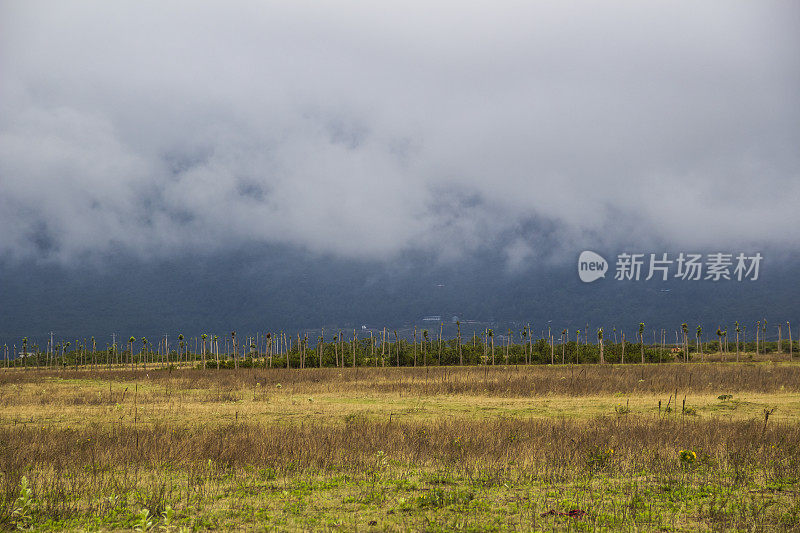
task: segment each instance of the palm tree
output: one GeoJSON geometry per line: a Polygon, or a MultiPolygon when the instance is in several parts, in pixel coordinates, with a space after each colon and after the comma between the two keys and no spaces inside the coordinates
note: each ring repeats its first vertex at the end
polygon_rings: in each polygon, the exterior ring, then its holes
{"type": "MultiPolygon", "coordinates": [[[[236,331],[231,331],[231,339],[234,361],[234,368],[238,370],[238,353],[236,339],[236,331]]],[[[287,369],[289,366],[289,355],[287,351],[287,369]]]]}
{"type": "Polygon", "coordinates": [[[718,329],[716,330],[716,334],[718,337],[719,349],[719,353],[722,358],[723,349],[722,340],[723,333],[720,326],[718,329]]]}
{"type": "Polygon", "coordinates": [[[443,322],[440,322],[440,329],[438,343],[438,365],[441,366],[442,364],[442,340],[443,326],[443,322]]]}
{"type": "MultiPolygon", "coordinates": [[[[372,330],[370,328],[370,358],[374,360],[374,350],[375,352],[374,338],[372,330]]],[[[375,359],[375,365],[377,368],[377,362],[375,359]]],[[[415,348],[416,350],[416,345],[415,348]]]]}
{"type": "Polygon", "coordinates": [[[457,339],[458,345],[459,361],[459,365],[463,367],[463,362],[462,345],[461,338],[460,321],[456,320],[457,330],[457,339]]]}
{"type": "Polygon", "coordinates": [[[427,367],[427,352],[426,347],[429,341],[429,337],[428,330],[423,330],[422,335],[423,333],[423,342],[422,346],[423,358],[424,366],[427,367]]]}
{"type": "Polygon", "coordinates": [[[756,327],[756,357],[759,353],[759,338],[761,327],[761,322],[757,320],[756,327]]]}
{"type": "MultiPolygon", "coordinates": [[[[385,351],[387,335],[386,328],[385,326],[382,333],[381,344],[381,366],[385,367],[385,351]]],[[[337,366],[338,364],[338,358],[337,360],[337,366]]]]}
{"type": "Polygon", "coordinates": [[[641,361],[643,365],[645,361],[644,356],[644,349],[643,334],[645,326],[645,323],[641,322],[639,324],[639,337],[640,343],[641,357],[641,361]]]}
{"type": "Polygon", "coordinates": [[[789,339],[789,350],[790,360],[791,360],[793,356],[793,352],[792,337],[790,323],[791,322],[787,321],[787,327],[789,339]]]}
{"type": "Polygon", "coordinates": [[[682,323],[681,328],[683,335],[684,358],[684,362],[688,362],[688,326],[686,323],[682,323]]]}
{"type": "Polygon", "coordinates": [[[388,354],[386,353],[389,336],[385,326],[382,334],[381,345],[381,366],[384,367],[386,366],[386,360],[388,359],[391,364],[391,346],[388,347],[388,354]]]}
{"type": "Polygon", "coordinates": [[[505,346],[505,364],[508,365],[509,361],[509,354],[512,332],[513,331],[509,328],[507,331],[507,336],[505,346]]]}
{"type": "Polygon", "coordinates": [[[76,354],[75,360],[76,364],[75,369],[77,371],[81,362],[85,348],[85,345],[81,345],[77,338],[75,341],[75,350],[76,354]]]}
{"type": "Polygon", "coordinates": [[[746,351],[746,325],[742,325],[742,343],[743,351],[746,351]]]}
{"type": "Polygon", "coordinates": [[[527,364],[531,365],[532,353],[532,344],[533,332],[530,323],[528,323],[527,328],[528,333],[527,342],[527,364]]]}
{"type": "Polygon", "coordinates": [[[767,321],[765,317],[763,320],[762,339],[762,344],[764,348],[764,352],[766,353],[766,341],[767,321]]]}
{"type": "MultiPolygon", "coordinates": [[[[297,367],[301,369],[304,368],[304,361],[305,357],[304,346],[304,341],[303,343],[304,337],[303,339],[298,331],[297,336],[297,344],[299,363],[297,367]]],[[[355,329],[354,332],[355,334],[355,329]]]]}
{"type": "Polygon", "coordinates": [[[27,337],[23,337],[22,342],[23,363],[25,368],[26,371],[27,369],[27,345],[28,341],[27,337]]]}
{"type": "MultiPolygon", "coordinates": [[[[217,371],[220,367],[219,354],[218,335],[213,335],[211,344],[212,352],[215,356],[217,371]]],[[[269,333],[268,336],[269,339],[269,333]]],[[[271,341],[270,344],[271,347],[271,341]]]]}
{"type": "Polygon", "coordinates": [[[603,328],[598,328],[597,333],[598,342],[600,349],[600,362],[602,365],[605,361],[604,360],[604,355],[603,332],[603,328]]]}
{"type": "Polygon", "coordinates": [[[739,362],[739,334],[741,330],[740,324],[736,320],[735,324],[736,340],[736,361],[739,362]]]}
{"type": "Polygon", "coordinates": [[[489,341],[491,345],[491,353],[492,365],[495,365],[495,352],[494,348],[493,331],[492,329],[489,329],[488,332],[489,341]]]}
{"type": "MultiPolygon", "coordinates": [[[[318,342],[319,349],[319,367],[322,368],[322,357],[325,352],[325,328],[319,329],[319,344],[318,342]]],[[[267,344],[268,346],[272,344],[269,333],[267,333],[267,344]]],[[[272,369],[272,355],[270,352],[270,360],[269,365],[272,369]]],[[[368,335],[372,338],[372,332],[368,335]]]]}
{"type": "Polygon", "coordinates": [[[696,329],[696,344],[698,351],[701,355],[701,361],[704,361],[704,353],[702,347],[701,334],[702,336],[702,328],[699,324],[696,329]]]}
{"type": "Polygon", "coordinates": [[[417,365],[417,343],[416,345],[417,337],[417,327],[415,324],[414,329],[413,341],[414,347],[414,359],[413,366],[416,367],[417,365]]]}
{"type": "Polygon", "coordinates": [[[129,351],[130,349],[129,358],[130,368],[133,369],[133,343],[137,340],[132,335],[129,339],[129,351]]]}
{"type": "Polygon", "coordinates": [[[726,354],[728,353],[729,349],[727,335],[727,327],[722,331],[723,335],[723,342],[724,340],[725,349],[723,355],[723,363],[725,360],[726,354]]]}
{"type": "Polygon", "coordinates": [[[396,341],[396,362],[398,369],[400,365],[400,347],[399,338],[396,330],[393,330],[394,332],[395,337],[396,341]]]}
{"type": "MultiPolygon", "coordinates": [[[[345,348],[344,346],[345,342],[344,333],[341,331],[339,331],[339,339],[338,339],[341,356],[341,367],[344,368],[345,366],[345,348]]],[[[388,348],[391,349],[391,347],[388,348]]],[[[388,335],[387,338],[388,340],[388,335]]]]}
{"type": "Polygon", "coordinates": [[[488,364],[488,328],[486,328],[481,336],[482,341],[483,353],[482,360],[481,358],[482,363],[488,364]]]}
{"type": "Polygon", "coordinates": [[[143,362],[143,369],[146,371],[147,356],[146,347],[148,343],[147,339],[143,336],[141,340],[142,344],[142,354],[144,355],[143,362]]]}

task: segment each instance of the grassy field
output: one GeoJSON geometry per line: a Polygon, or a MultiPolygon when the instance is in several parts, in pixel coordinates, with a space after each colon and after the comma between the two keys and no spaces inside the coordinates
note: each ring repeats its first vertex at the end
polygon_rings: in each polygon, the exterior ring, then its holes
{"type": "Polygon", "coordinates": [[[5,529],[140,530],[167,531],[220,529],[291,530],[578,530],[613,529],[666,530],[800,530],[800,364],[759,362],[738,363],[439,368],[336,368],[293,370],[20,371],[0,372],[0,523],[5,529]]]}

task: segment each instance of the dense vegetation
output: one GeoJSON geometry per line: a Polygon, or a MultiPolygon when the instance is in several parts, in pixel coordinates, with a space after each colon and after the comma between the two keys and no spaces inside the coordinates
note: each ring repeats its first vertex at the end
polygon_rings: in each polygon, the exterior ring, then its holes
{"type": "Polygon", "coordinates": [[[189,365],[210,368],[286,368],[374,366],[416,366],[595,363],[658,363],[674,361],[745,360],[773,355],[789,358],[800,353],[798,340],[735,342],[724,337],[711,341],[700,341],[687,338],[678,344],[639,342],[612,342],[602,338],[602,329],[590,343],[584,341],[566,340],[565,334],[532,340],[527,330],[523,330],[516,342],[512,333],[497,340],[492,330],[466,339],[439,339],[424,329],[415,339],[407,340],[387,331],[384,338],[351,336],[338,332],[329,340],[298,335],[293,339],[283,334],[266,334],[238,339],[234,333],[223,337],[207,335],[205,339],[179,340],[175,349],[162,339],[154,345],[146,338],[131,338],[127,344],[109,346],[99,350],[94,339],[69,341],[42,348],[38,346],[28,347],[26,338],[21,343],[22,350],[16,358],[12,348],[0,346],[0,364],[7,367],[120,367],[137,368],[151,366],[189,365]]]}

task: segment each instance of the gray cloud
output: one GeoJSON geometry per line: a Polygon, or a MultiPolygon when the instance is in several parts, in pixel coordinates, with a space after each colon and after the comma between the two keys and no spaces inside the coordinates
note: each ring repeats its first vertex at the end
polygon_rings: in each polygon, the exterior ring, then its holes
{"type": "Polygon", "coordinates": [[[543,251],[551,255],[588,246],[667,244],[674,247],[765,246],[797,248],[793,229],[800,225],[800,107],[799,10],[795,4],[778,2],[499,4],[397,2],[365,3],[30,2],[0,3],[0,254],[15,257],[44,256],[65,261],[122,247],[146,255],[163,255],[179,249],[213,251],[255,243],[287,243],[316,252],[371,259],[389,259],[409,250],[436,250],[447,259],[503,240],[512,270],[543,251]]]}

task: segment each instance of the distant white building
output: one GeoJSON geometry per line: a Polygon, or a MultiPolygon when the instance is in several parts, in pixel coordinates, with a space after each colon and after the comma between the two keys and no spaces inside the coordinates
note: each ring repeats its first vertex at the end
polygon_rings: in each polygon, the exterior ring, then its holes
{"type": "Polygon", "coordinates": [[[431,316],[426,316],[421,320],[425,321],[440,322],[441,320],[441,316],[439,315],[429,315],[431,316]]]}

